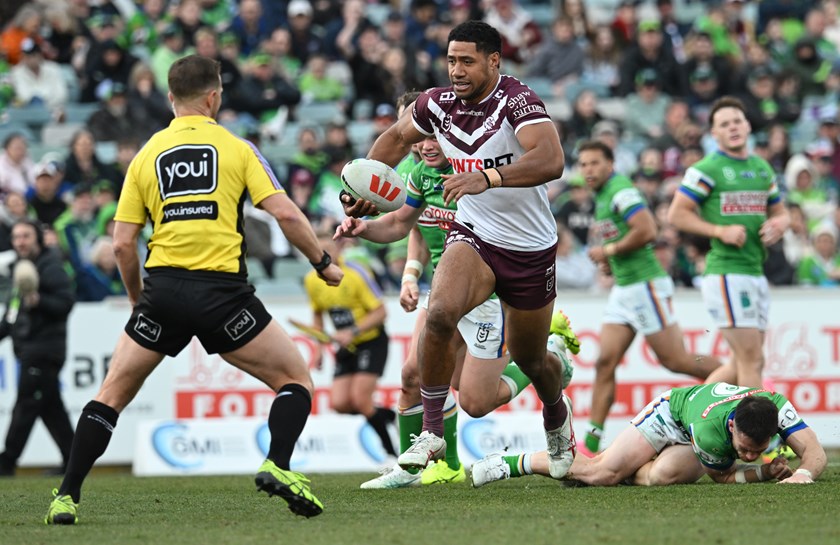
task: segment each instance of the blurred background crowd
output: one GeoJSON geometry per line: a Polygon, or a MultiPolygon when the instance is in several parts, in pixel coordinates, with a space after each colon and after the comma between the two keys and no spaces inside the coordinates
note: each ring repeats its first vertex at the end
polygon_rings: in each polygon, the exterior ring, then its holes
{"type": "MultiPolygon", "coordinates": [[[[183,55],[196,53],[220,60],[224,90],[219,122],[258,145],[291,195],[317,227],[326,228],[344,217],[338,199],[341,167],[350,159],[365,155],[373,139],[396,120],[395,101],[404,91],[448,84],[445,56],[448,31],[463,20],[480,17],[497,28],[504,38],[502,71],[524,80],[542,97],[560,133],[568,160],[565,177],[550,183],[550,196],[560,232],[556,288],[601,291],[611,286],[585,255],[593,219],[593,195],[575,169],[576,145],[589,138],[601,139],[615,150],[617,172],[630,176],[647,198],[660,226],[655,251],[678,285],[692,287],[703,270],[708,241],[680,235],[666,221],[666,210],[686,168],[716,146],[706,133],[711,102],[726,93],[744,100],[753,129],[750,147],[774,166],[793,218],[791,231],[770,252],[765,271],[772,285],[837,286],[840,279],[838,248],[840,175],[840,37],[839,0],[380,0],[3,0],[0,11],[0,279],[14,258],[9,239],[10,225],[24,215],[48,225],[46,243],[61,247],[81,301],[93,301],[122,293],[109,235],[125,169],[145,140],[172,120],[165,79],[169,66],[183,55]]],[[[251,279],[265,292],[300,293],[300,280],[310,265],[293,253],[278,227],[262,212],[248,205],[246,227],[251,279]]],[[[405,258],[405,243],[383,246],[360,244],[344,253],[368,264],[387,291],[397,292],[405,258]]]]}

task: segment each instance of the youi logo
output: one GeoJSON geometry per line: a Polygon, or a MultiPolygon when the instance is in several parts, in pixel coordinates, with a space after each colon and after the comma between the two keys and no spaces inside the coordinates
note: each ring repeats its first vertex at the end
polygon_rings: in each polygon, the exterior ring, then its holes
{"type": "Polygon", "coordinates": [[[174,196],[212,193],[217,187],[218,157],[216,149],[209,145],[181,145],[161,153],[156,160],[156,172],[162,201],[174,196]]]}
{"type": "Polygon", "coordinates": [[[201,449],[197,449],[195,440],[189,436],[189,427],[185,424],[178,422],[168,422],[157,427],[152,435],[152,442],[155,451],[168,465],[180,469],[196,469],[203,465],[201,449]]]}

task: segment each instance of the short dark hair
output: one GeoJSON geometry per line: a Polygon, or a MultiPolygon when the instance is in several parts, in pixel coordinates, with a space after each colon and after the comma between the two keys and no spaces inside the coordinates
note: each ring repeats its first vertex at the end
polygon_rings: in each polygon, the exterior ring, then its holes
{"type": "Polygon", "coordinates": [[[715,101],[712,105],[709,115],[709,124],[711,127],[714,123],[715,114],[720,110],[724,108],[734,108],[740,110],[745,116],[747,115],[746,108],[742,101],[732,96],[723,96],[715,101]]]}
{"type": "Polygon", "coordinates": [[[614,154],[612,149],[602,141],[596,140],[588,140],[580,144],[577,149],[578,157],[582,151],[600,151],[608,161],[614,161],[614,154]]]}
{"type": "Polygon", "coordinates": [[[36,237],[36,241],[40,249],[44,250],[44,229],[43,224],[39,221],[34,219],[28,218],[22,218],[15,221],[12,226],[12,230],[16,225],[26,225],[31,227],[34,231],[36,237]]]}
{"type": "Polygon", "coordinates": [[[497,29],[482,21],[478,20],[468,20],[458,25],[451,30],[448,36],[447,44],[455,41],[475,43],[477,51],[487,54],[497,53],[501,53],[502,45],[502,41],[501,36],[497,29]]]}
{"type": "Polygon", "coordinates": [[[411,91],[407,91],[398,97],[395,105],[397,110],[402,107],[406,107],[417,100],[422,92],[411,90],[411,91]]]}
{"type": "Polygon", "coordinates": [[[774,402],[766,397],[752,395],[739,402],[735,410],[734,421],[739,431],[758,443],[768,440],[778,432],[778,409],[774,402]]]}
{"type": "Polygon", "coordinates": [[[220,86],[220,63],[216,60],[198,55],[190,55],[175,61],[169,70],[168,75],[169,90],[175,98],[182,100],[190,100],[220,86]]]}

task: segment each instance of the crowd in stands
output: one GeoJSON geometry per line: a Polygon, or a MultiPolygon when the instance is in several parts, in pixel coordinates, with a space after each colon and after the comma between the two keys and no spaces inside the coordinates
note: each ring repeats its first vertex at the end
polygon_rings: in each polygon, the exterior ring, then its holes
{"type": "MultiPolygon", "coordinates": [[[[656,252],[679,285],[692,287],[703,270],[708,241],[682,235],[666,223],[666,211],[687,167],[715,148],[706,133],[709,108],[724,93],[744,101],[753,130],[751,148],[774,166],[794,220],[784,240],[769,250],[766,272],[771,284],[835,286],[840,282],[838,246],[840,177],[840,35],[839,0],[553,0],[401,0],[388,1],[345,0],[9,0],[0,12],[0,270],[8,263],[9,227],[17,217],[33,216],[48,226],[48,241],[61,247],[75,278],[79,300],[97,300],[122,292],[108,237],[125,169],[145,140],[172,120],[166,81],[167,69],[180,57],[194,52],[220,61],[224,90],[219,122],[260,147],[294,200],[320,229],[341,221],[339,170],[348,159],[364,155],[375,137],[396,120],[395,101],[404,91],[448,84],[445,50],[449,29],[466,19],[483,17],[504,36],[502,71],[524,80],[544,99],[560,133],[568,161],[564,178],[550,183],[550,196],[560,232],[557,289],[605,290],[610,283],[585,256],[593,214],[593,196],[575,170],[576,145],[593,137],[614,148],[617,172],[630,176],[645,195],[660,224],[656,252]]],[[[278,264],[296,260],[280,230],[259,209],[246,207],[250,268],[264,278],[276,275],[278,264]]],[[[398,290],[406,245],[360,246],[350,253],[367,262],[387,289],[398,290]]]]}

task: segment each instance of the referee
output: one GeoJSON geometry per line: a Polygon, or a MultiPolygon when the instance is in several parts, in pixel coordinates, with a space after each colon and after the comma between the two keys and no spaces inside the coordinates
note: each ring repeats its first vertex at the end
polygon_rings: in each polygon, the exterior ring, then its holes
{"type": "Polygon", "coordinates": [[[227,362],[257,378],[278,393],[267,417],[271,440],[267,458],[256,474],[257,488],[287,500],[291,512],[308,517],[320,514],[324,506],[311,492],[306,477],[289,469],[290,456],[310,412],[312,385],[307,366],[288,335],[263,307],[246,278],[243,205],[248,191],[253,202],[275,216],[286,237],[310,260],[321,279],[331,286],[339,285],[344,274],[321,249],[309,222],[283,190],[258,150],[214,122],[220,108],[222,89],[218,61],[192,54],[175,62],[168,73],[169,95],[176,116],[169,127],[152,136],[128,168],[115,219],[114,250],[133,312],[115,348],[109,369],[97,396],[85,406],[79,420],[65,477],[51,504],[45,520],[47,524],[75,524],[82,483],[95,462],[105,451],[121,411],[131,402],[146,378],[166,355],[176,356],[195,335],[208,353],[219,353],[227,362]],[[148,218],[154,228],[145,265],[149,277],[142,281],[136,242],[148,218]]]}

